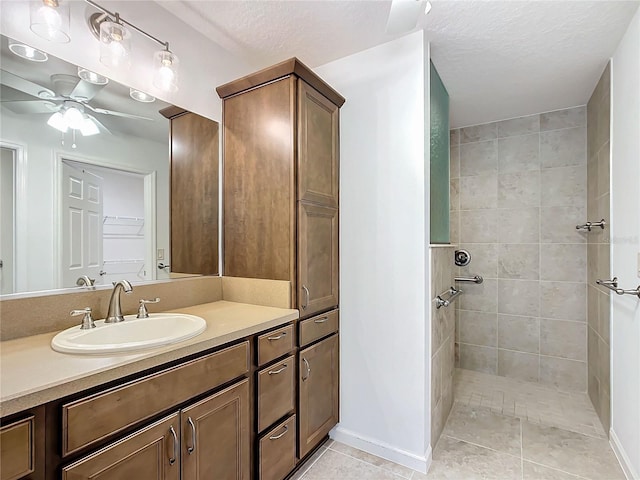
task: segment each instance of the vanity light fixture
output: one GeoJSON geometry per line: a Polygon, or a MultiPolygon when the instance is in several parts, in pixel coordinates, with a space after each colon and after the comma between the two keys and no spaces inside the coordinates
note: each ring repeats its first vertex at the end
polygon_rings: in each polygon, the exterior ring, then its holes
{"type": "Polygon", "coordinates": [[[70,27],[70,11],[69,0],[34,0],[30,2],[30,28],[32,32],[41,37],[50,41],[58,43],[68,43],[70,39],[69,31],[70,27]]]}
{"type": "Polygon", "coordinates": [[[106,19],[100,23],[100,62],[109,67],[114,68],[129,68],[131,61],[130,57],[131,49],[131,34],[127,28],[122,24],[117,12],[114,21],[106,19]]]}
{"type": "Polygon", "coordinates": [[[108,78],[104,76],[91,71],[87,69],[82,67],[78,67],[78,76],[83,80],[96,85],[105,85],[109,82],[108,78]]]}
{"type": "Polygon", "coordinates": [[[104,64],[113,68],[129,67],[131,61],[130,57],[131,51],[131,29],[162,46],[163,50],[155,52],[153,59],[154,70],[153,85],[160,90],[168,92],[175,92],[178,88],[178,74],[179,58],[169,49],[169,43],[159,39],[120,17],[118,12],[113,13],[91,0],[83,0],[87,3],[100,11],[91,15],[88,20],[90,29],[100,41],[100,61],[104,64]]]}
{"type": "Polygon", "coordinates": [[[20,57],[30,61],[39,62],[44,62],[48,60],[48,55],[44,52],[43,52],[25,44],[9,39],[8,43],[8,47],[11,52],[20,57]]]}
{"type": "Polygon", "coordinates": [[[130,88],[130,97],[135,100],[139,102],[146,103],[151,103],[155,101],[156,99],[155,97],[144,92],[133,88],[130,88]]]}
{"type": "Polygon", "coordinates": [[[178,87],[177,83],[178,79],[178,72],[179,60],[177,56],[168,50],[168,44],[166,50],[158,51],[154,54],[154,67],[155,71],[154,76],[153,85],[162,91],[173,92],[177,91],[178,87]]]}

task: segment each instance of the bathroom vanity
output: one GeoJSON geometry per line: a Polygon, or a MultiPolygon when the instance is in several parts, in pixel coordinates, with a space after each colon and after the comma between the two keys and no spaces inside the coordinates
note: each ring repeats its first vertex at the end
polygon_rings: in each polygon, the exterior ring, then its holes
{"type": "MultiPolygon", "coordinates": [[[[328,407],[319,404],[328,391],[338,391],[326,382],[337,381],[337,369],[333,376],[322,374],[327,362],[337,368],[337,315],[322,322],[298,323],[298,311],[223,301],[181,308],[178,312],[201,316],[207,321],[207,329],[198,337],[170,346],[123,355],[103,356],[82,356],[62,354],[52,350],[49,345],[53,334],[36,335],[4,342],[2,353],[3,371],[11,377],[3,379],[2,408],[2,479],[51,479],[110,478],[196,479],[200,478],[233,479],[282,479],[294,470],[300,459],[297,450],[298,417],[295,413],[297,384],[301,383],[301,393],[315,410],[312,422],[327,423],[317,416],[328,407]],[[298,369],[295,353],[297,346],[307,346],[302,357],[306,368],[298,369]]],[[[316,423],[307,424],[306,428],[317,428],[316,423]]]]}

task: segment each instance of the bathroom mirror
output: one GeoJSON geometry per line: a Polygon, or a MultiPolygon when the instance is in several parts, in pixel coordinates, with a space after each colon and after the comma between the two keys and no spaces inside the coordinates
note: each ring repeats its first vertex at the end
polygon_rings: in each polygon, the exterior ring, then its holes
{"type": "Polygon", "coordinates": [[[0,181],[0,295],[66,288],[87,288],[77,285],[78,279],[85,275],[100,285],[124,278],[134,283],[172,278],[170,251],[170,121],[158,112],[171,105],[139,92],[49,55],[10,44],[10,39],[1,35],[0,144],[1,148],[0,181]]]}

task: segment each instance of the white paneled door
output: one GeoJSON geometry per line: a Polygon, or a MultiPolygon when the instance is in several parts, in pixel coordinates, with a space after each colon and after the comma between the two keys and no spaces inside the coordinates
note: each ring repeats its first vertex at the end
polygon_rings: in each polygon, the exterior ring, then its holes
{"type": "Polygon", "coordinates": [[[96,284],[102,283],[100,273],[103,262],[103,185],[101,177],[82,168],[75,166],[63,161],[62,190],[62,233],[61,237],[62,259],[62,287],[74,287],[80,275],[87,275],[91,278],[96,280],[96,284]]]}

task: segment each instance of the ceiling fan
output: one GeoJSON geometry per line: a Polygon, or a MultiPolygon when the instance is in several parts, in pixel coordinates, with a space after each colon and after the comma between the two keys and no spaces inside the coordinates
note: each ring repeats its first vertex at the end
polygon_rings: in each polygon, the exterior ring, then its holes
{"type": "Polygon", "coordinates": [[[98,114],[115,116],[132,119],[153,120],[147,117],[95,107],[89,103],[105,86],[109,82],[104,76],[100,81],[97,75],[89,76],[89,80],[65,74],[55,74],[50,76],[53,86],[53,90],[4,70],[0,70],[0,80],[3,85],[35,98],[28,99],[2,100],[2,105],[15,113],[24,114],[51,114],[47,122],[52,127],[64,133],[69,129],[80,132],[84,136],[94,135],[101,132],[112,133],[93,114],[98,114]]]}
{"type": "Polygon", "coordinates": [[[421,16],[428,13],[431,8],[431,3],[427,0],[392,0],[391,6],[386,27],[386,33],[392,35],[404,33],[411,31],[416,27],[421,16]]]}

